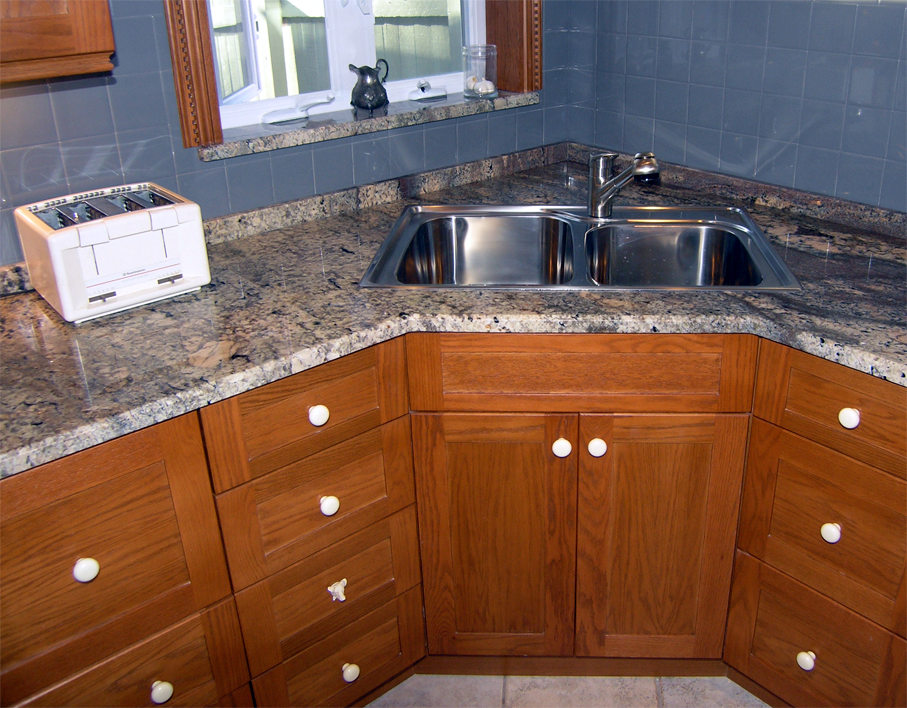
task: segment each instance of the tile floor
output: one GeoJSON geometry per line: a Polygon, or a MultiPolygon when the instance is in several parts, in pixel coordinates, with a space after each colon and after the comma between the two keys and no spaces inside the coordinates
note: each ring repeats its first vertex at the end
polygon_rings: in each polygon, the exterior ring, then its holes
{"type": "Polygon", "coordinates": [[[373,708],[761,708],[768,705],[725,677],[563,677],[414,675],[368,705],[373,708]]]}

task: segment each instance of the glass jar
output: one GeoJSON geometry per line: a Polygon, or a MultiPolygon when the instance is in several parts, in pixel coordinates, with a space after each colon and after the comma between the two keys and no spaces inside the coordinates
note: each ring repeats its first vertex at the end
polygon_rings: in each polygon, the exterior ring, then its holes
{"type": "Polygon", "coordinates": [[[469,99],[489,99],[497,97],[497,51],[495,45],[470,45],[463,48],[464,86],[464,98],[469,99]]]}

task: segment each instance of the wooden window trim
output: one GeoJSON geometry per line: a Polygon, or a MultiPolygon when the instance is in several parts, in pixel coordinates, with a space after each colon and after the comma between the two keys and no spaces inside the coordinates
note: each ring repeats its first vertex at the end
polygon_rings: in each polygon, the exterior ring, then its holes
{"type": "MultiPolygon", "coordinates": [[[[184,147],[201,147],[221,143],[223,139],[216,88],[213,53],[211,47],[206,0],[163,0],[170,42],[171,56],[184,147]]],[[[488,42],[498,46],[498,85],[501,90],[515,92],[537,91],[541,88],[541,0],[486,0],[486,30],[488,42]]]]}

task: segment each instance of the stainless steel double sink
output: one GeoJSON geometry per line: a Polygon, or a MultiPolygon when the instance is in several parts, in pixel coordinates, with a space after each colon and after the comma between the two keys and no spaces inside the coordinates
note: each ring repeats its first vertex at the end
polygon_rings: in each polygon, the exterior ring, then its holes
{"type": "Polygon", "coordinates": [[[414,206],[406,208],[379,250],[359,285],[363,287],[582,290],[613,289],[798,290],[800,285],[747,213],[739,208],[614,207],[611,219],[588,218],[585,207],[414,206]]]}

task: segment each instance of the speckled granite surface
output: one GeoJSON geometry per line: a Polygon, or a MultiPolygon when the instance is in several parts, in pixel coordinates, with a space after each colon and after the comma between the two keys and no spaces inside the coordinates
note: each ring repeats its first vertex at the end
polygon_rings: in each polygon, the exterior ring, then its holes
{"type": "MultiPolygon", "coordinates": [[[[265,234],[214,244],[209,250],[213,281],[199,292],[76,326],[66,324],[33,292],[0,299],[2,354],[0,361],[0,475],[6,476],[411,331],[548,332],[741,332],[757,334],[907,387],[907,340],[904,236],[846,227],[762,206],[748,194],[739,195],[803,285],[801,292],[773,294],[670,292],[547,292],[362,290],[357,283],[405,203],[580,204],[585,196],[585,167],[566,162],[358,211],[349,211],[265,234]]],[[[618,198],[618,204],[731,204],[729,197],[671,184],[668,178],[661,187],[629,186],[618,198]]],[[[897,222],[903,215],[878,213],[879,219],[897,222]]]]}
{"type": "MultiPolygon", "coordinates": [[[[211,161],[335,139],[439,121],[454,118],[538,104],[540,100],[538,93],[501,93],[496,99],[465,101],[462,94],[450,94],[446,100],[437,102],[402,101],[389,104],[387,114],[381,116],[377,110],[371,118],[361,110],[356,115],[348,105],[335,112],[317,115],[308,120],[272,125],[258,125],[224,130],[224,143],[198,149],[201,161],[211,161]]],[[[342,106],[344,102],[338,100],[337,105],[342,106]]]]}

